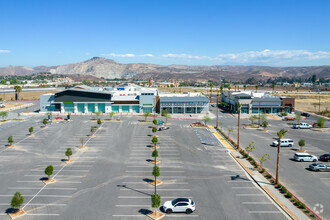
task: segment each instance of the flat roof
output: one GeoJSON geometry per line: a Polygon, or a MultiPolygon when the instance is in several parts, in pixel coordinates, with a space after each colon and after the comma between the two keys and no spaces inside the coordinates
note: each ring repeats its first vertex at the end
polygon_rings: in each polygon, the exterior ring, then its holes
{"type": "Polygon", "coordinates": [[[181,97],[183,96],[179,97],[174,97],[176,96],[168,97],[169,96],[164,97],[160,96],[160,102],[192,102],[196,101],[201,102],[207,102],[209,101],[208,97],[204,96],[195,96],[191,97],[187,96],[181,97]]]}

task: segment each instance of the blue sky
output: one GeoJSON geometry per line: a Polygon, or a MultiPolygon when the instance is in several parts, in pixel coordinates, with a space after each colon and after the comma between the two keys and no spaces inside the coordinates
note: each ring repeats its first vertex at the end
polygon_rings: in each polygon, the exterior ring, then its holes
{"type": "Polygon", "coordinates": [[[110,58],[122,63],[131,63],[140,62],[162,64],[215,65],[255,65],[288,66],[330,65],[330,0],[227,0],[223,1],[193,0],[119,0],[115,1],[107,0],[95,0],[91,1],[77,0],[44,0],[40,1],[32,0],[0,0],[0,67],[11,65],[33,66],[42,65],[58,65],[84,61],[95,56],[110,58]]]}

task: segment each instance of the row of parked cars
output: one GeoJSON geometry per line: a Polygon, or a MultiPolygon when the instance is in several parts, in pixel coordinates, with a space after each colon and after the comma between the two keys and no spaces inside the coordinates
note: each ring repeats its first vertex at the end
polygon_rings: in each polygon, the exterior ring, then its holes
{"type": "MultiPolygon", "coordinates": [[[[296,153],[295,153],[293,158],[295,161],[304,162],[315,162],[319,161],[330,162],[330,154],[325,154],[320,156],[319,159],[315,156],[307,153],[302,152],[298,152],[296,153]]],[[[330,171],[330,166],[320,163],[315,163],[310,165],[310,169],[314,171],[330,171]]],[[[291,139],[281,139],[280,147],[293,147],[294,145],[294,141],[291,139]]],[[[272,142],[272,146],[278,146],[278,142],[277,140],[272,142]]]]}

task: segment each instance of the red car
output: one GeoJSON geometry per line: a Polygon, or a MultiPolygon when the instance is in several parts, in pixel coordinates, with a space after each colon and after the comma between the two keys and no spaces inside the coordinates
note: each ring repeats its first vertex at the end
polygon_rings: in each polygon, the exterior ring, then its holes
{"type": "Polygon", "coordinates": [[[63,120],[63,118],[61,117],[56,117],[55,120],[63,120]]]}

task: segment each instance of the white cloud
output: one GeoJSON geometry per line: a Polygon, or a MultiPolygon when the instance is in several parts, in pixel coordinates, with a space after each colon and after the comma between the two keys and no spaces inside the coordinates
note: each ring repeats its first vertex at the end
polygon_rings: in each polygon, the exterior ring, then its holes
{"type": "Polygon", "coordinates": [[[148,54],[131,54],[133,53],[121,54],[112,53],[106,54],[102,54],[102,56],[108,57],[131,58],[144,57],[166,59],[195,60],[201,60],[210,61],[221,64],[271,64],[284,62],[291,61],[302,61],[323,59],[330,58],[330,52],[322,51],[318,51],[314,52],[303,50],[274,50],[266,49],[259,51],[249,51],[237,53],[232,53],[220,54],[214,57],[208,56],[203,56],[187,54],[183,53],[179,54],[171,53],[158,55],[148,54]]]}
{"type": "Polygon", "coordinates": [[[213,59],[223,62],[246,63],[267,63],[284,61],[293,60],[314,60],[319,59],[330,58],[330,52],[326,52],[322,51],[312,52],[304,50],[276,50],[272,51],[272,50],[267,49],[262,51],[250,51],[238,53],[226,54],[220,54],[213,59]]]}
{"type": "Polygon", "coordinates": [[[12,51],[8,50],[0,50],[0,53],[10,53],[12,51]]]}

